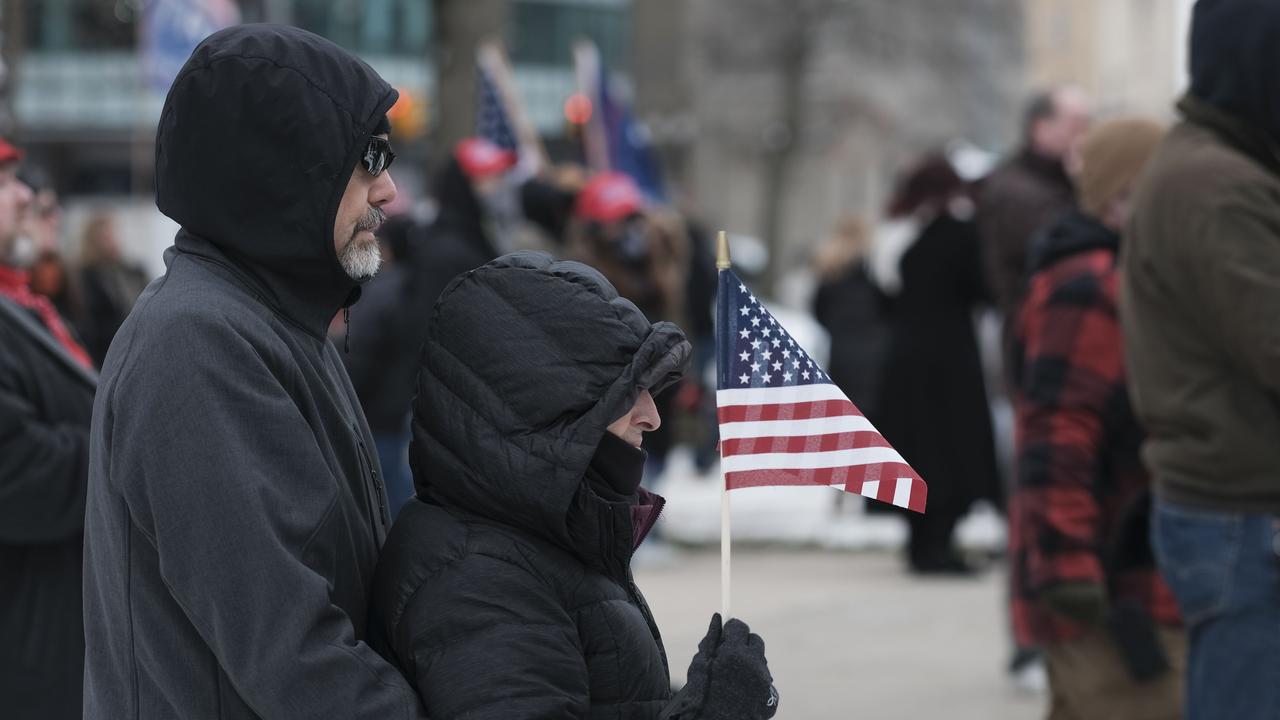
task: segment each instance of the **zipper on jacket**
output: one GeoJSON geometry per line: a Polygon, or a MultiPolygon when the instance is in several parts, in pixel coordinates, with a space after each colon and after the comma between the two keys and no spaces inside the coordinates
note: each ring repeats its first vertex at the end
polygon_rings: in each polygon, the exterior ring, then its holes
{"type": "Polygon", "coordinates": [[[387,508],[378,477],[377,471],[359,433],[358,428],[353,428],[357,433],[357,444],[361,458],[363,480],[366,491],[366,501],[369,506],[369,514],[373,516],[375,497],[377,502],[376,518],[370,517],[372,527],[386,529],[387,508]]]}

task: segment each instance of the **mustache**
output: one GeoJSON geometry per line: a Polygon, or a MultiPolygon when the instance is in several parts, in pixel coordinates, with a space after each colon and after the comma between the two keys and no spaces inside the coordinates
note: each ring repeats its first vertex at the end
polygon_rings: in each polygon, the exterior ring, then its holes
{"type": "Polygon", "coordinates": [[[356,232],[376,230],[386,219],[386,213],[380,208],[374,206],[370,206],[368,211],[357,221],[355,228],[356,232]]]}

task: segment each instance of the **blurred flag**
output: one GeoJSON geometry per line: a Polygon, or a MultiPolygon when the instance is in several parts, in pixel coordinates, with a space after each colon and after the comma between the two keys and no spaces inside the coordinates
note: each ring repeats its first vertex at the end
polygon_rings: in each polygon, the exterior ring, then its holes
{"type": "Polygon", "coordinates": [[[650,141],[647,129],[635,119],[630,110],[613,92],[608,72],[594,44],[583,40],[575,49],[575,61],[580,92],[589,100],[594,109],[584,129],[584,151],[588,167],[597,172],[612,170],[621,172],[631,177],[652,202],[665,202],[667,198],[658,160],[650,141]]]}
{"type": "Polygon", "coordinates": [[[512,124],[495,81],[484,64],[477,64],[477,135],[501,149],[514,152],[518,151],[518,141],[512,128],[512,124]]]}
{"type": "Polygon", "coordinates": [[[829,486],[923,513],[928,493],[926,484],[765,308],[731,269],[722,269],[719,274],[717,309],[717,396],[722,470],[728,489],[762,486],[818,485],[829,486]]]}
{"type": "Polygon", "coordinates": [[[195,47],[207,36],[240,21],[239,9],[234,0],[150,0],[143,4],[143,13],[140,30],[141,36],[139,45],[145,77],[149,85],[157,90],[166,92],[195,47]]]}
{"type": "Polygon", "coordinates": [[[549,164],[544,146],[523,105],[516,89],[512,70],[500,43],[496,41],[485,41],[478,46],[476,56],[477,76],[477,135],[504,150],[515,152],[518,159],[517,170],[521,175],[530,176],[549,164]]]}

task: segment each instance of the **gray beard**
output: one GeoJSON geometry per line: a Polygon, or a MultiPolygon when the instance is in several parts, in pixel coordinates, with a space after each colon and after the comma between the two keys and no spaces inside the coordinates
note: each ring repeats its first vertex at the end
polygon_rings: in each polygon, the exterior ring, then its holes
{"type": "Polygon", "coordinates": [[[357,282],[364,282],[375,276],[381,265],[381,255],[379,243],[375,240],[366,244],[352,238],[340,252],[338,258],[343,269],[350,278],[357,282]]]}

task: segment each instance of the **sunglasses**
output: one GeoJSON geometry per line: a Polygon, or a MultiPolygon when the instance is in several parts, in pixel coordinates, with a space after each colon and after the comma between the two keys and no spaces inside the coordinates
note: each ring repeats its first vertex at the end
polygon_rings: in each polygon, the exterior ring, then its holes
{"type": "Polygon", "coordinates": [[[386,138],[371,136],[362,158],[363,165],[369,174],[376,177],[391,166],[396,156],[391,149],[390,141],[386,138]]]}

